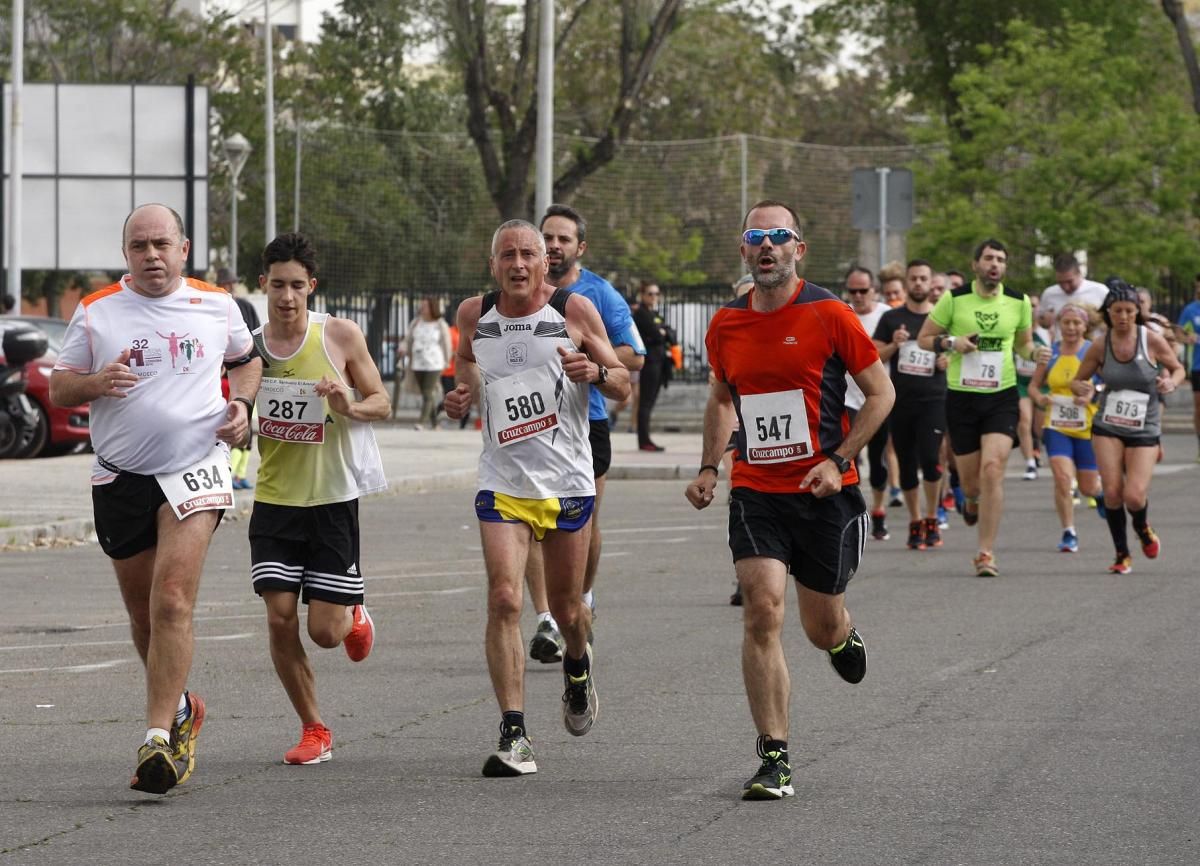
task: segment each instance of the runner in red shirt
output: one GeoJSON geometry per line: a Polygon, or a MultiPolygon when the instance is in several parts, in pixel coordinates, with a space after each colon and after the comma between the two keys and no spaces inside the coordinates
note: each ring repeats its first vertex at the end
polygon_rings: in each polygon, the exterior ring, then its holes
{"type": "Polygon", "coordinates": [[[894,400],[893,388],[872,341],[849,306],[827,290],[798,278],[795,267],[806,251],[795,210],[781,202],[767,200],[752,206],[744,221],[741,254],[754,280],[754,289],[715,313],[705,340],[714,376],[705,415],[702,466],[685,495],[698,510],[712,503],[720,459],[737,418],[739,428],[732,479],[728,538],[744,598],[743,670],[751,711],[758,733],[759,772],[743,786],[745,799],[777,799],[794,794],[787,752],[789,677],[780,639],[788,572],[795,578],[802,624],[811,643],[828,652],[833,667],[846,682],[861,682],[866,670],[866,649],[843,604],[846,585],[860,565],[868,519],[852,459],[886,419],[894,400]],[[863,391],[867,400],[851,425],[844,409],[847,372],[863,391]]]}

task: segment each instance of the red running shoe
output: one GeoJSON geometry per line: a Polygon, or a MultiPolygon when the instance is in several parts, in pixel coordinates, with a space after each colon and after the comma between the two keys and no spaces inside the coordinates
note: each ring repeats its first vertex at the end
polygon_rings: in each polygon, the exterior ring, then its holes
{"type": "Polygon", "coordinates": [[[1138,531],[1135,526],[1135,530],[1141,542],[1143,554],[1149,559],[1153,559],[1158,556],[1161,548],[1160,540],[1151,527],[1147,525],[1144,531],[1138,531]]]}
{"type": "Polygon", "coordinates": [[[364,604],[352,607],[353,625],[351,630],[344,639],[343,644],[347,654],[351,661],[358,662],[364,660],[369,654],[373,646],[375,631],[372,619],[364,604]]]}
{"type": "Polygon", "coordinates": [[[332,756],[332,732],[322,724],[317,723],[303,725],[301,738],[299,743],[284,755],[284,764],[301,765],[308,765],[320,763],[330,760],[332,756]]]}

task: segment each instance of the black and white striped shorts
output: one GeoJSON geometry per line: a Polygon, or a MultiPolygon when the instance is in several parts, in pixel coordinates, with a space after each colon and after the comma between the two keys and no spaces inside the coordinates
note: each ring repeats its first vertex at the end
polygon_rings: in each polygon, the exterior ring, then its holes
{"type": "Polygon", "coordinates": [[[249,531],[251,551],[253,589],[259,595],[268,590],[279,590],[300,593],[304,604],[313,599],[347,606],[363,603],[364,583],[359,562],[358,500],[305,507],[277,505],[259,502],[254,504],[249,531]]]}

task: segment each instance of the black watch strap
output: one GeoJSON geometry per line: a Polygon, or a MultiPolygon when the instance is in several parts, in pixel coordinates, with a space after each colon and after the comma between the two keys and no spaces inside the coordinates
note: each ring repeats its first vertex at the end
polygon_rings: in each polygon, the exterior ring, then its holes
{"type": "Polygon", "coordinates": [[[851,461],[833,451],[825,453],[826,458],[834,462],[840,472],[844,474],[850,469],[851,461]]]}
{"type": "Polygon", "coordinates": [[[231,402],[240,402],[245,405],[247,412],[247,417],[252,417],[254,410],[254,403],[248,398],[242,396],[232,397],[231,402]]]}
{"type": "Polygon", "coordinates": [[[608,376],[608,371],[607,367],[601,364],[598,364],[598,379],[596,384],[601,385],[606,383],[608,376]]]}

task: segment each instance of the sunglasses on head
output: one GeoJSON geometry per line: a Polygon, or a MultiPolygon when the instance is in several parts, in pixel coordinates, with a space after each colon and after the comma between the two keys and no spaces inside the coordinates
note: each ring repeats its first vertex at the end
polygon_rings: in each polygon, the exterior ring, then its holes
{"type": "Polygon", "coordinates": [[[769,239],[773,245],[780,246],[792,240],[800,241],[800,237],[795,231],[789,228],[780,227],[771,229],[748,229],[743,234],[743,241],[750,246],[757,246],[762,244],[765,239],[769,239]]]}

